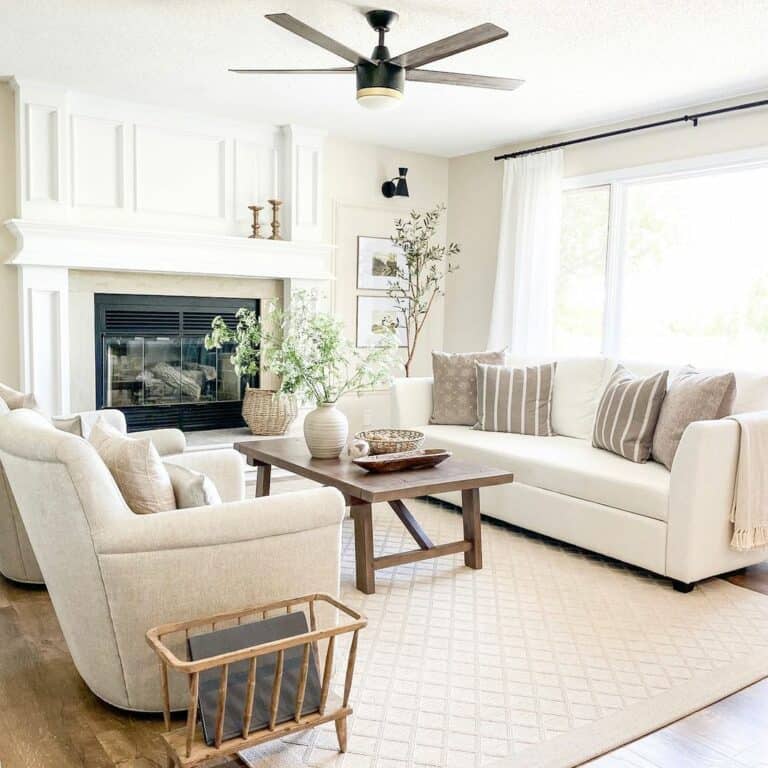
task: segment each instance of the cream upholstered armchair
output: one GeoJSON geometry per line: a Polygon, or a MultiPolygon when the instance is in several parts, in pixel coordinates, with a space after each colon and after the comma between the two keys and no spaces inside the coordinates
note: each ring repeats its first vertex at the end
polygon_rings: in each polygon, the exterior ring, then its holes
{"type": "MultiPolygon", "coordinates": [[[[44,583],[42,575],[19,514],[14,497],[9,488],[2,465],[0,463],[0,573],[7,578],[19,582],[39,585],[44,583]]],[[[53,420],[63,427],[76,424],[87,432],[97,418],[103,418],[124,434],[128,431],[124,413],[114,409],[105,410],[85,412],[53,420]]],[[[150,437],[161,456],[170,456],[185,451],[186,441],[183,433],[177,429],[158,429],[133,434],[138,437],[150,437]]],[[[6,407],[0,419],[9,411],[6,407]]]]}
{"type": "MultiPolygon", "coordinates": [[[[334,489],[320,489],[243,501],[243,458],[233,450],[211,451],[205,460],[195,453],[177,455],[173,461],[205,472],[218,488],[223,504],[147,515],[135,515],[127,506],[106,466],[88,441],[54,428],[46,419],[29,410],[16,410],[0,419],[0,457],[46,583],[58,619],[75,664],[84,681],[98,697],[118,707],[138,711],[160,711],[161,699],[157,661],[145,640],[145,631],[158,624],[234,610],[272,600],[315,592],[339,593],[341,532],[344,506],[342,495],[334,489]]],[[[180,676],[171,676],[171,707],[184,708],[186,691],[180,676]]]]}

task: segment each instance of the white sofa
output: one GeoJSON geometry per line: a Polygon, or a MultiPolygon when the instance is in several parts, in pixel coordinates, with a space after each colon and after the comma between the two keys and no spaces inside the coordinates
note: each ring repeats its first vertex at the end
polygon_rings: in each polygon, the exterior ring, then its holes
{"type": "MultiPolygon", "coordinates": [[[[432,406],[432,378],[397,379],[393,387],[393,418],[395,425],[425,431],[427,447],[443,447],[465,460],[496,466],[515,473],[515,483],[481,490],[482,514],[621,560],[673,579],[677,590],[686,591],[698,580],[754,564],[768,557],[766,549],[740,553],[729,546],[733,526],[729,521],[738,456],[739,426],[732,420],[693,422],[685,431],[671,471],[653,461],[639,465],[590,445],[596,405],[617,362],[603,357],[559,359],[554,384],[552,410],[553,438],[478,431],[466,426],[430,425],[432,406]]],[[[768,375],[737,372],[737,395],[734,412],[768,410],[768,375]]],[[[644,375],[669,367],[648,363],[624,362],[631,371],[644,375]]],[[[514,358],[508,364],[519,365],[544,362],[533,358],[514,358]]],[[[446,494],[443,499],[460,504],[458,494],[446,494]]]]}
{"type": "MultiPolygon", "coordinates": [[[[243,457],[231,449],[176,455],[172,461],[206,473],[217,487],[223,504],[140,516],[129,510],[105,464],[87,440],[55,429],[45,418],[29,410],[16,410],[0,419],[0,456],[74,663],[89,688],[101,699],[116,706],[137,711],[160,711],[162,704],[157,660],[145,639],[145,631],[156,625],[234,610],[274,600],[316,592],[339,593],[341,528],[344,511],[343,496],[334,489],[322,489],[244,500],[243,457]]],[[[181,675],[170,676],[172,709],[185,708],[187,692],[181,675]]]]}
{"type": "MultiPolygon", "coordinates": [[[[17,506],[1,464],[0,465],[0,574],[9,579],[21,583],[40,585],[44,583],[42,575],[18,511],[17,506]]],[[[132,434],[136,437],[149,437],[162,457],[172,456],[183,452],[187,446],[183,432],[177,429],[156,429],[132,434]]],[[[103,418],[112,426],[124,434],[128,433],[124,413],[115,409],[106,409],[74,415],[83,417],[85,423],[92,423],[97,417],[103,418]]]]}

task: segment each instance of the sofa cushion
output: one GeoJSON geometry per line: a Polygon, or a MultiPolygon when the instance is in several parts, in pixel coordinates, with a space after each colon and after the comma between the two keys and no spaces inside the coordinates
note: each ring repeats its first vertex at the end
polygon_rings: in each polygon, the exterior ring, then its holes
{"type": "Polygon", "coordinates": [[[613,364],[605,357],[598,356],[578,358],[562,358],[558,359],[552,405],[552,427],[556,434],[585,439],[591,438],[596,410],[605,386],[606,373],[613,370],[613,364]]]}
{"type": "Polygon", "coordinates": [[[21,392],[1,383],[0,384],[0,396],[8,407],[9,411],[23,408],[35,410],[38,408],[36,400],[33,394],[21,392]]]}
{"type": "Polygon", "coordinates": [[[168,472],[163,464],[157,451],[149,438],[131,438],[124,435],[104,420],[99,419],[91,431],[89,440],[111,473],[127,505],[135,514],[147,514],[175,510],[176,505],[173,487],[168,472]]]}
{"type": "Polygon", "coordinates": [[[477,403],[478,421],[474,428],[486,431],[506,432],[532,435],[549,436],[553,434],[551,424],[551,403],[556,363],[539,366],[519,368],[476,363],[478,399],[477,403]]]}
{"type": "Polygon", "coordinates": [[[592,441],[592,446],[616,453],[633,462],[644,463],[650,458],[653,435],[667,387],[668,370],[645,378],[640,378],[618,365],[601,398],[596,415],[592,441]]]}
{"type": "Polygon", "coordinates": [[[473,426],[477,421],[477,382],[475,370],[475,362],[496,365],[504,364],[505,351],[501,350],[475,353],[452,353],[433,351],[432,355],[433,371],[433,407],[430,423],[473,426]]]}
{"type": "Polygon", "coordinates": [[[195,471],[183,466],[169,462],[163,463],[171,481],[177,509],[183,509],[222,504],[222,500],[215,486],[208,476],[200,472],[195,471]]]}
{"type": "MultiPolygon", "coordinates": [[[[419,428],[426,434],[425,447],[439,447],[451,450],[457,458],[514,472],[516,482],[608,506],[663,521],[667,518],[670,472],[661,465],[654,462],[639,464],[627,461],[620,456],[592,447],[589,441],[562,436],[538,437],[505,433],[481,432],[460,426],[428,425],[419,428]]],[[[482,510],[492,516],[494,510],[482,510]]]]}
{"type": "Polygon", "coordinates": [[[662,404],[652,443],[652,458],[671,470],[673,461],[683,434],[688,425],[696,421],[719,419],[731,414],[736,388],[736,381],[733,373],[708,374],[699,372],[694,368],[688,367],[670,383],[667,394],[662,404]]]}
{"type": "Polygon", "coordinates": [[[733,413],[743,413],[757,411],[768,410],[768,374],[748,371],[736,371],[736,394],[733,406],[733,413]]]}

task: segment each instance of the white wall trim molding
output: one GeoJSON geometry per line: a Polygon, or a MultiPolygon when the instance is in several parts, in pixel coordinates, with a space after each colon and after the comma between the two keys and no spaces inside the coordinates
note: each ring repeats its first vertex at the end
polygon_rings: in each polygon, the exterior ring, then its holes
{"type": "Polygon", "coordinates": [[[321,239],[322,219],[322,154],[325,132],[293,125],[282,126],[282,148],[280,173],[282,182],[280,187],[285,191],[283,212],[287,236],[294,240],[317,240],[321,239]]]}
{"type": "Polygon", "coordinates": [[[301,243],[239,237],[134,230],[11,219],[5,223],[16,239],[17,248],[7,263],[22,267],[37,266],[69,269],[222,276],[256,278],[326,280],[332,279],[331,259],[334,246],[318,243],[301,243]]]}
{"type": "Polygon", "coordinates": [[[752,167],[760,167],[768,164],[768,144],[729,152],[700,155],[674,160],[628,167],[564,178],[563,185],[564,190],[606,185],[622,182],[648,181],[659,178],[677,176],[687,176],[720,171],[724,172],[752,167]]]}
{"type": "Polygon", "coordinates": [[[69,413],[70,407],[69,346],[69,292],[68,269],[35,266],[22,269],[18,279],[20,323],[20,354],[21,386],[23,391],[34,392],[39,405],[45,412],[53,414],[69,413]]]}

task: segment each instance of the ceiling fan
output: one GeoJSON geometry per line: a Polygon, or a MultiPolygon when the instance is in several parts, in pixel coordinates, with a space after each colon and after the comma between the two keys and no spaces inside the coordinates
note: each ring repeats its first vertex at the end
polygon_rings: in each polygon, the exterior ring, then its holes
{"type": "Polygon", "coordinates": [[[378,42],[369,57],[364,56],[286,13],[268,14],[266,18],[287,30],[339,56],[352,64],[352,66],[326,69],[230,69],[229,71],[244,74],[338,74],[355,72],[357,85],[357,102],[365,107],[380,110],[396,106],[403,97],[405,80],[503,90],[514,90],[523,84],[525,80],[419,69],[422,66],[508,36],[507,31],[491,23],[485,23],[393,57],[384,43],[384,37],[398,18],[397,12],[385,10],[372,10],[365,13],[368,23],[378,34],[378,42]]]}

